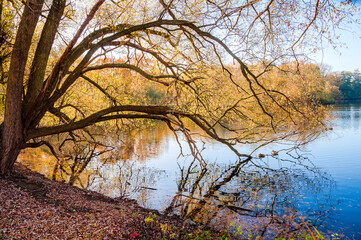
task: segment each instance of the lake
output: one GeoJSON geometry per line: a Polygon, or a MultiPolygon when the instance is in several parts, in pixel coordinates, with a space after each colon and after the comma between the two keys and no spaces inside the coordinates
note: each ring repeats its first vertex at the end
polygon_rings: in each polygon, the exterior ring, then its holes
{"type": "MultiPolygon", "coordinates": [[[[291,147],[280,144],[268,145],[258,150],[252,155],[265,154],[264,158],[255,158],[250,161],[239,159],[225,146],[217,142],[195,136],[199,140],[199,147],[207,164],[206,170],[201,168],[199,162],[190,155],[184,141],[177,142],[173,134],[163,124],[138,133],[131,133],[119,140],[111,140],[108,144],[116,147],[115,151],[109,152],[88,159],[84,152],[91,152],[90,148],[82,148],[76,161],[63,166],[45,151],[31,150],[25,152],[19,157],[22,163],[50,178],[61,180],[114,197],[127,197],[136,199],[140,205],[170,214],[179,214],[197,221],[213,224],[221,228],[226,228],[232,223],[246,230],[258,226],[257,233],[266,236],[273,236],[274,232],[281,235],[283,231],[293,231],[306,222],[329,236],[336,234],[344,238],[361,239],[361,104],[333,105],[333,129],[319,136],[316,140],[296,149],[279,151],[291,147]],[[280,152],[276,155],[270,154],[273,150],[280,152]]],[[[246,154],[254,151],[254,146],[241,146],[240,150],[246,154]]]]}

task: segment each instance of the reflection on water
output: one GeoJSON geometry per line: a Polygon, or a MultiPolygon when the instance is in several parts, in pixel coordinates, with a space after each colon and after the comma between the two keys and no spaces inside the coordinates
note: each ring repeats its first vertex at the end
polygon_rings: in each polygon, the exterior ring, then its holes
{"type": "MultiPolygon", "coordinates": [[[[122,160],[107,162],[107,154],[94,156],[90,162],[87,158],[77,157],[85,161],[73,161],[67,166],[61,166],[61,171],[47,171],[49,177],[54,179],[61,180],[114,197],[131,197],[137,200],[142,206],[161,209],[167,214],[179,214],[198,222],[215,225],[225,230],[232,223],[245,229],[252,229],[252,234],[267,236],[295,231],[303,227],[301,219],[306,211],[313,225],[319,225],[329,214],[333,206],[329,198],[333,183],[330,177],[321,172],[316,168],[308,166],[300,166],[297,162],[288,163],[288,168],[271,169],[266,162],[258,161],[257,168],[249,159],[241,160],[228,164],[214,162],[208,164],[206,169],[200,167],[197,160],[184,161],[182,165],[178,165],[174,190],[165,194],[160,191],[158,200],[163,198],[165,201],[154,204],[154,195],[158,190],[158,180],[163,179],[171,180],[165,171],[140,162],[122,160]],[[307,208],[303,200],[310,197],[321,200],[316,204],[311,204],[307,208]],[[78,169],[84,170],[81,174],[78,169]]],[[[28,152],[22,155],[23,163],[27,163],[27,157],[28,152]]],[[[80,156],[89,156],[90,151],[86,151],[80,156]]],[[[57,163],[48,165],[56,170],[57,163]]],[[[28,166],[35,167],[29,162],[28,166]]],[[[45,153],[42,159],[46,160],[45,153]]]]}
{"type": "MultiPolygon", "coordinates": [[[[194,167],[193,162],[186,168],[181,168],[181,174],[177,182],[178,191],[164,212],[169,213],[175,212],[203,223],[211,223],[224,229],[232,223],[241,226],[245,229],[252,229],[252,234],[263,235],[271,235],[294,231],[302,227],[301,220],[302,215],[301,211],[309,211],[308,214],[319,212],[326,214],[332,207],[329,200],[329,194],[334,182],[327,176],[320,174],[316,168],[305,170],[295,166],[276,170],[263,165],[254,166],[247,161],[239,161],[231,165],[209,164],[207,170],[194,167]],[[306,194],[311,197],[322,196],[322,201],[314,208],[302,209],[304,199],[306,194]]],[[[312,218],[314,225],[318,223],[319,218],[312,218]]]]}
{"type": "Polygon", "coordinates": [[[334,115],[337,119],[337,123],[338,127],[340,127],[344,129],[348,129],[351,128],[357,130],[360,128],[361,122],[360,120],[361,116],[361,110],[360,105],[356,105],[350,104],[348,105],[338,105],[334,106],[334,112],[333,110],[334,115]]]}
{"type": "MultiPolygon", "coordinates": [[[[118,138],[108,138],[105,145],[87,144],[76,144],[63,150],[64,155],[57,160],[49,152],[37,150],[28,150],[21,155],[20,160],[34,170],[44,173],[49,178],[61,180],[114,197],[130,197],[138,200],[141,205],[161,210],[168,214],[179,214],[197,221],[213,224],[221,228],[228,228],[231,223],[250,229],[256,234],[270,237],[303,228],[302,220],[304,219],[325,232],[332,231],[358,238],[361,222],[354,214],[361,215],[361,206],[357,203],[361,195],[358,189],[361,183],[360,172],[356,173],[351,170],[361,168],[361,164],[355,160],[355,154],[359,157],[358,153],[343,152],[340,146],[351,147],[347,151],[353,151],[360,127],[361,106],[355,105],[335,106],[333,113],[336,120],[333,132],[306,146],[304,150],[308,150],[310,154],[300,154],[296,150],[274,156],[268,154],[264,159],[237,159],[225,146],[212,142],[205,142],[204,156],[207,161],[207,169],[201,168],[196,160],[190,157],[178,158],[180,151],[176,141],[163,125],[139,133],[133,132],[124,133],[118,138]],[[339,164],[348,166],[346,168],[339,167],[339,164]],[[108,146],[115,146],[111,152],[108,146]],[[353,165],[347,165],[352,159],[353,165]],[[353,145],[349,143],[351,138],[353,145]]],[[[269,146],[262,151],[269,151],[273,146],[269,146]]]]}

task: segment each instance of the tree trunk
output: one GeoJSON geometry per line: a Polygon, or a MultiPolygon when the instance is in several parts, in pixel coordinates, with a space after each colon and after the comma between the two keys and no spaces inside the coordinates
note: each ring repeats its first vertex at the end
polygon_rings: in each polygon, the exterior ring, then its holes
{"type": "Polygon", "coordinates": [[[50,54],[61,19],[63,15],[66,4],[66,0],[54,0],[51,7],[41,34],[34,57],[35,61],[33,61],[28,81],[28,87],[26,95],[24,100],[23,107],[23,116],[28,116],[30,110],[33,109],[33,105],[42,89],[47,65],[50,54]]]}
{"type": "Polygon", "coordinates": [[[5,112],[3,125],[1,127],[0,160],[0,175],[5,175],[9,173],[13,166],[21,149],[25,146],[25,129],[23,129],[22,112],[22,100],[23,88],[24,74],[27,62],[33,35],[40,15],[44,0],[28,0],[25,4],[25,8],[21,18],[14,45],[11,58],[8,76],[5,104],[5,112]]]}

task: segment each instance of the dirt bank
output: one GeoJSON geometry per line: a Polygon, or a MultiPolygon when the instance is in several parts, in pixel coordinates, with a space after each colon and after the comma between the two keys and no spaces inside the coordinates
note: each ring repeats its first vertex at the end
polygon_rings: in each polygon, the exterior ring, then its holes
{"type": "Polygon", "coordinates": [[[56,182],[46,179],[43,175],[31,171],[20,164],[15,166],[13,174],[9,177],[0,179],[0,239],[195,239],[216,239],[221,236],[225,238],[226,234],[213,231],[202,226],[175,216],[165,216],[156,211],[140,207],[135,201],[126,199],[113,199],[92,191],[85,190],[60,182],[56,182]]]}

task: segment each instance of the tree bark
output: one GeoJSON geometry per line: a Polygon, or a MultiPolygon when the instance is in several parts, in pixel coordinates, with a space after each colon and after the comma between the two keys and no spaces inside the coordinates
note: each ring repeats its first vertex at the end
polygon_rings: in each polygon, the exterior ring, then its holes
{"type": "Polygon", "coordinates": [[[22,99],[24,74],[26,66],[33,35],[43,6],[44,0],[28,0],[25,4],[24,12],[23,12],[17,33],[12,53],[8,77],[5,104],[5,110],[4,121],[1,130],[0,159],[0,175],[8,174],[14,164],[19,153],[24,144],[24,133],[22,117],[22,99]]]}
{"type": "Polygon", "coordinates": [[[23,108],[24,112],[23,111],[24,116],[27,116],[27,112],[33,107],[33,105],[43,86],[44,78],[47,65],[50,54],[58,29],[59,24],[63,15],[66,4],[66,0],[54,0],[42,31],[41,35],[35,54],[31,69],[30,74],[28,81],[28,88],[26,96],[24,100],[23,108]]]}

